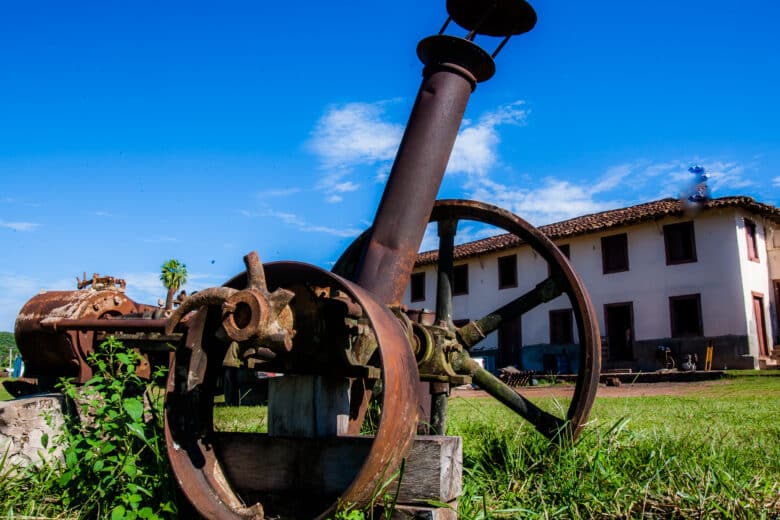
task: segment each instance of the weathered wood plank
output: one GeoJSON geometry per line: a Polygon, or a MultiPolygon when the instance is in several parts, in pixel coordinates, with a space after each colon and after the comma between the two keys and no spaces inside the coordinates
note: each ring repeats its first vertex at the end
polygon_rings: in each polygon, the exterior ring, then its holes
{"type": "MultiPolygon", "coordinates": [[[[303,438],[273,437],[261,434],[235,433],[220,433],[215,436],[214,445],[227,477],[235,488],[253,493],[279,493],[292,490],[318,496],[337,496],[351,483],[369,451],[373,438],[368,436],[346,436],[326,438],[303,438]]],[[[421,436],[416,438],[413,447],[406,460],[397,502],[410,504],[419,501],[431,500],[450,502],[458,498],[462,490],[462,440],[458,437],[421,436]]],[[[395,483],[386,487],[388,492],[395,493],[395,483]]]]}
{"type": "Polygon", "coordinates": [[[317,437],[335,436],[346,432],[349,416],[349,379],[314,375],[297,375],[273,378],[269,379],[268,430],[270,436],[317,437]]]}
{"type": "Polygon", "coordinates": [[[398,505],[391,517],[392,520],[457,520],[457,500],[446,504],[449,506],[439,508],[418,506],[398,505]]]}

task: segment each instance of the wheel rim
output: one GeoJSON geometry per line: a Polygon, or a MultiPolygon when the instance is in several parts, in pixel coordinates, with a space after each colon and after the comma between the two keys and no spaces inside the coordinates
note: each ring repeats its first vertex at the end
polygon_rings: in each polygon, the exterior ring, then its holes
{"type": "MultiPolygon", "coordinates": [[[[337,502],[325,504],[318,517],[324,517],[335,509],[339,503],[363,504],[369,501],[385,479],[396,471],[411,446],[417,420],[416,364],[407,339],[392,313],[361,288],[333,274],[310,265],[292,262],[280,262],[265,265],[270,288],[285,287],[294,282],[304,285],[330,284],[344,291],[357,301],[366,314],[377,338],[385,395],[393,399],[383,399],[383,412],[371,447],[350,485],[341,492],[337,502]]],[[[170,370],[166,394],[166,412],[165,431],[169,458],[178,481],[190,502],[205,518],[234,519],[255,518],[259,510],[252,504],[248,508],[230,485],[230,468],[223,467],[217,450],[211,444],[217,437],[213,425],[213,402],[201,402],[205,392],[186,392],[186,378],[199,369],[194,354],[177,352],[171,355],[170,370]]],[[[213,305],[201,309],[190,318],[186,346],[193,352],[206,335],[209,309],[217,308],[213,305]]],[[[211,378],[208,366],[217,363],[221,369],[222,352],[208,352],[209,345],[203,343],[206,359],[204,383],[211,378]]],[[[228,281],[227,287],[237,288],[246,286],[246,272],[228,281]]]]}
{"type": "MultiPolygon", "coordinates": [[[[555,266],[563,281],[563,292],[568,296],[576,322],[579,342],[579,369],[571,402],[565,417],[552,425],[543,423],[546,419],[535,410],[526,417],[537,429],[549,438],[562,442],[571,442],[579,435],[587,420],[597,392],[600,374],[601,356],[600,334],[593,305],[583,283],[572,268],[568,260],[552,242],[536,228],[520,217],[508,211],[492,205],[475,201],[456,199],[438,200],[432,211],[430,222],[443,222],[449,220],[479,222],[501,228],[517,236],[545,259],[550,266],[555,266]]],[[[367,231],[352,243],[334,266],[334,271],[348,278],[359,261],[367,231]]],[[[514,398],[515,391],[502,383],[503,388],[498,389],[502,396],[491,394],[509,407],[513,407],[505,400],[514,398]]],[[[479,373],[485,377],[493,377],[486,373],[479,373]]],[[[525,405],[534,406],[529,401],[525,400],[525,405]]]]}

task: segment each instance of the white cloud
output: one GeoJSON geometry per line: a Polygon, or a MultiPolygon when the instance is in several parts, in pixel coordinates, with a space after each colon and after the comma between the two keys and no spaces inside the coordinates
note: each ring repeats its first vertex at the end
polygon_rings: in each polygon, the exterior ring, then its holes
{"type": "Polygon", "coordinates": [[[338,183],[332,187],[332,190],[339,193],[343,193],[356,191],[359,187],[359,185],[349,181],[346,182],[338,183]]]}
{"type": "Polygon", "coordinates": [[[266,198],[275,197],[284,197],[293,195],[298,193],[301,191],[300,188],[287,188],[285,189],[270,189],[261,191],[257,193],[257,197],[262,199],[266,198]]]}
{"type": "Polygon", "coordinates": [[[105,211],[95,211],[94,210],[93,215],[101,217],[113,217],[113,214],[109,212],[105,211]]]}
{"type": "Polygon", "coordinates": [[[780,176],[773,178],[773,185],[777,187],[780,187],[780,176]]]}
{"type": "Polygon", "coordinates": [[[469,196],[478,200],[482,200],[510,210],[536,226],[620,206],[621,202],[613,200],[596,200],[595,196],[600,192],[593,191],[593,187],[588,184],[577,185],[569,181],[551,178],[543,179],[540,187],[532,189],[525,189],[507,186],[486,179],[478,186],[474,186],[469,196]]]}
{"type": "MultiPolygon", "coordinates": [[[[143,303],[156,306],[158,299],[165,299],[167,291],[160,280],[160,272],[140,271],[138,272],[123,272],[118,274],[117,277],[126,280],[126,293],[130,298],[139,303],[143,303]]],[[[210,287],[222,285],[230,277],[217,274],[193,273],[188,273],[187,282],[183,288],[189,293],[210,287]]]]}
{"type": "Polygon", "coordinates": [[[37,223],[25,222],[11,222],[3,220],[0,220],[0,227],[10,229],[14,231],[19,231],[24,232],[33,231],[41,225],[37,223]]]}
{"type": "Polygon", "coordinates": [[[284,223],[293,227],[302,232],[321,233],[341,237],[354,237],[360,234],[362,230],[355,228],[336,228],[312,224],[295,214],[286,212],[282,212],[270,209],[267,209],[256,212],[251,212],[243,209],[240,213],[247,218],[254,218],[258,217],[265,218],[274,218],[280,220],[284,223]]]}
{"type": "Polygon", "coordinates": [[[713,161],[705,166],[710,174],[710,180],[709,182],[714,190],[738,190],[754,186],[755,184],[753,180],[745,177],[746,165],[734,162],[713,161]]]}
{"type": "Polygon", "coordinates": [[[595,194],[609,191],[623,184],[628,179],[634,168],[632,164],[622,164],[608,168],[604,175],[594,184],[590,187],[590,192],[595,194]]]}
{"type": "MultiPolygon", "coordinates": [[[[656,162],[638,160],[609,167],[600,177],[593,180],[583,181],[557,177],[549,177],[541,180],[541,185],[530,189],[507,185],[492,180],[486,175],[478,176],[472,174],[464,184],[468,197],[486,201],[511,210],[536,225],[540,225],[591,213],[661,198],[687,196],[693,186],[694,176],[687,170],[692,161],[674,160],[656,162]]],[[[756,185],[746,174],[756,165],[712,159],[696,161],[705,166],[710,177],[707,183],[712,197],[737,194],[746,188],[756,185]]],[[[780,186],[780,176],[774,182],[780,186]]]]}
{"type": "Polygon", "coordinates": [[[63,279],[46,282],[40,279],[8,272],[0,272],[0,330],[7,331],[12,331],[17,316],[23,305],[31,298],[36,295],[42,290],[70,290],[75,289],[75,279],[63,279]]]}
{"type": "Polygon", "coordinates": [[[317,123],[310,144],[326,168],[351,167],[356,164],[370,163],[392,159],[403,131],[402,125],[382,121],[384,103],[359,103],[355,102],[338,107],[331,107],[317,123]]]}
{"type": "Polygon", "coordinates": [[[383,121],[385,102],[371,103],[355,103],[330,107],[317,123],[308,144],[310,149],[318,156],[321,168],[326,172],[317,187],[324,191],[329,202],[339,202],[341,198],[332,196],[335,193],[357,190],[359,186],[345,179],[355,167],[363,165],[375,165],[392,160],[403,132],[402,125],[383,121]]]}
{"type": "Polygon", "coordinates": [[[528,113],[523,101],[518,101],[502,106],[494,111],[488,112],[481,116],[476,124],[472,124],[468,121],[463,121],[463,127],[456,140],[447,169],[448,173],[463,173],[480,176],[487,175],[490,169],[496,165],[498,161],[497,147],[500,142],[498,127],[502,125],[511,124],[516,125],[525,123],[528,113]]]}
{"type": "Polygon", "coordinates": [[[385,183],[388,179],[391,168],[391,166],[388,162],[387,164],[381,164],[375,175],[374,180],[377,183],[385,183]]]}
{"type": "MultiPolygon", "coordinates": [[[[326,172],[317,186],[326,193],[326,200],[331,203],[340,202],[343,198],[336,194],[358,189],[359,185],[344,179],[358,166],[376,166],[375,182],[385,182],[387,178],[403,132],[403,125],[384,121],[384,102],[372,103],[351,103],[341,106],[331,107],[318,122],[308,146],[318,156],[322,169],[326,172]]],[[[502,125],[524,123],[528,112],[521,100],[500,107],[481,116],[476,123],[465,120],[456,140],[447,170],[451,173],[464,173],[472,175],[485,175],[498,162],[497,147],[500,141],[497,128],[502,125]]]]}
{"type": "Polygon", "coordinates": [[[650,198],[663,197],[681,197],[691,192],[696,178],[687,170],[694,162],[705,167],[710,177],[707,182],[711,196],[715,197],[738,194],[742,190],[756,186],[755,182],[747,176],[747,171],[757,167],[754,163],[745,164],[734,161],[727,161],[716,159],[706,159],[698,158],[694,161],[686,160],[673,160],[659,163],[641,162],[636,165],[630,177],[637,186],[646,188],[655,187],[655,195],[650,198]]]}

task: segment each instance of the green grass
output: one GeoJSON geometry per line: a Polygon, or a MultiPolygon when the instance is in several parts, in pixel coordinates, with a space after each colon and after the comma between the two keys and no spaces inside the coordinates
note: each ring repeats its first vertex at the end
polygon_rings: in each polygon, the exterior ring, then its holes
{"type": "Polygon", "coordinates": [[[6,401],[14,399],[13,395],[10,394],[5,388],[3,384],[6,381],[10,380],[10,378],[2,378],[4,379],[0,379],[0,401],[6,401]]]}
{"type": "Polygon", "coordinates": [[[267,432],[267,406],[216,406],[214,409],[214,421],[215,429],[219,431],[265,433],[267,432]]]}
{"type": "MultiPolygon", "coordinates": [[[[690,386],[696,391],[676,396],[598,398],[584,433],[571,449],[562,450],[548,443],[523,420],[491,398],[451,398],[448,434],[464,437],[464,492],[459,501],[459,519],[514,518],[780,518],[780,378],[739,372],[721,381],[690,386]]],[[[266,407],[230,407],[219,405],[213,410],[217,430],[265,432],[267,426],[266,407]]],[[[58,498],[36,494],[35,489],[52,486],[45,481],[59,478],[44,471],[38,474],[37,487],[18,487],[7,477],[1,487],[5,492],[33,499],[25,509],[0,502],[0,517],[8,510],[17,514],[50,515],[58,498]]],[[[550,399],[538,399],[537,404],[561,414],[567,403],[550,399]]],[[[59,515],[81,517],[80,509],[72,509],[59,515]]]]}
{"type": "MultiPolygon", "coordinates": [[[[527,424],[488,398],[452,399],[448,433],[464,437],[464,494],[459,503],[460,518],[678,518],[776,518],[780,516],[780,378],[746,377],[701,387],[695,394],[677,396],[597,398],[590,424],[572,450],[559,450],[531,431],[527,424]]],[[[540,404],[554,409],[561,404],[546,400],[540,404]]]]}

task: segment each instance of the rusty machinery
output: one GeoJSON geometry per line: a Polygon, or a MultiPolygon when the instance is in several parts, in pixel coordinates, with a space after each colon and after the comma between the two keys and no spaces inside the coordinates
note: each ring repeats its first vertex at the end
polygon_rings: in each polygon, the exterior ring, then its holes
{"type": "MultiPolygon", "coordinates": [[[[301,517],[325,517],[340,503],[365,504],[386,478],[399,468],[422,421],[432,434],[444,434],[450,386],[473,382],[533,424],[540,433],[553,439],[576,437],[586,421],[596,393],[600,363],[600,337],[592,305],[581,281],[559,249],[535,228],[511,212],[470,200],[435,200],[471,92],[495,73],[494,58],[512,36],[530,31],[536,23],[536,12],[523,0],[447,0],[449,17],[439,33],[421,40],[416,51],[424,66],[422,83],[372,226],[348,247],[331,272],[295,261],[262,264],[256,252],[244,257],[246,270],[221,286],[203,290],[187,298],[168,318],[153,306],[137,304],[124,295],[122,282],[111,279],[84,280],[76,292],[47,292],[34,297],[23,307],[16,324],[16,337],[30,376],[44,379],[68,375],[84,382],[91,374],[86,358],[96,341],[113,333],[148,355],[167,355],[170,369],[166,389],[166,436],[170,461],[182,489],[197,511],[206,518],[258,518],[275,507],[301,517]],[[381,415],[361,464],[351,470],[344,484],[301,501],[297,483],[270,493],[251,483],[251,476],[279,472],[284,463],[265,448],[269,438],[261,434],[217,432],[214,427],[214,392],[228,345],[237,343],[239,356],[248,364],[265,371],[324,377],[346,383],[349,396],[346,419],[335,435],[359,435],[371,400],[380,401],[381,415]],[[468,351],[504,323],[562,294],[569,296],[579,334],[579,371],[569,409],[560,417],[542,410],[478,365],[468,351]],[[456,328],[452,318],[452,285],[454,237],[459,221],[472,221],[497,226],[516,235],[550,264],[549,275],[528,292],[482,318],[456,328]],[[411,320],[400,306],[428,223],[436,223],[440,239],[435,320],[431,325],[411,320]],[[477,34],[504,38],[491,55],[473,42],[477,34]],[[443,34],[452,21],[468,32],[464,38],[443,34]],[[419,420],[420,403],[427,402],[429,417],[419,420]]],[[[329,439],[301,443],[300,452],[320,449],[329,439]]]]}

